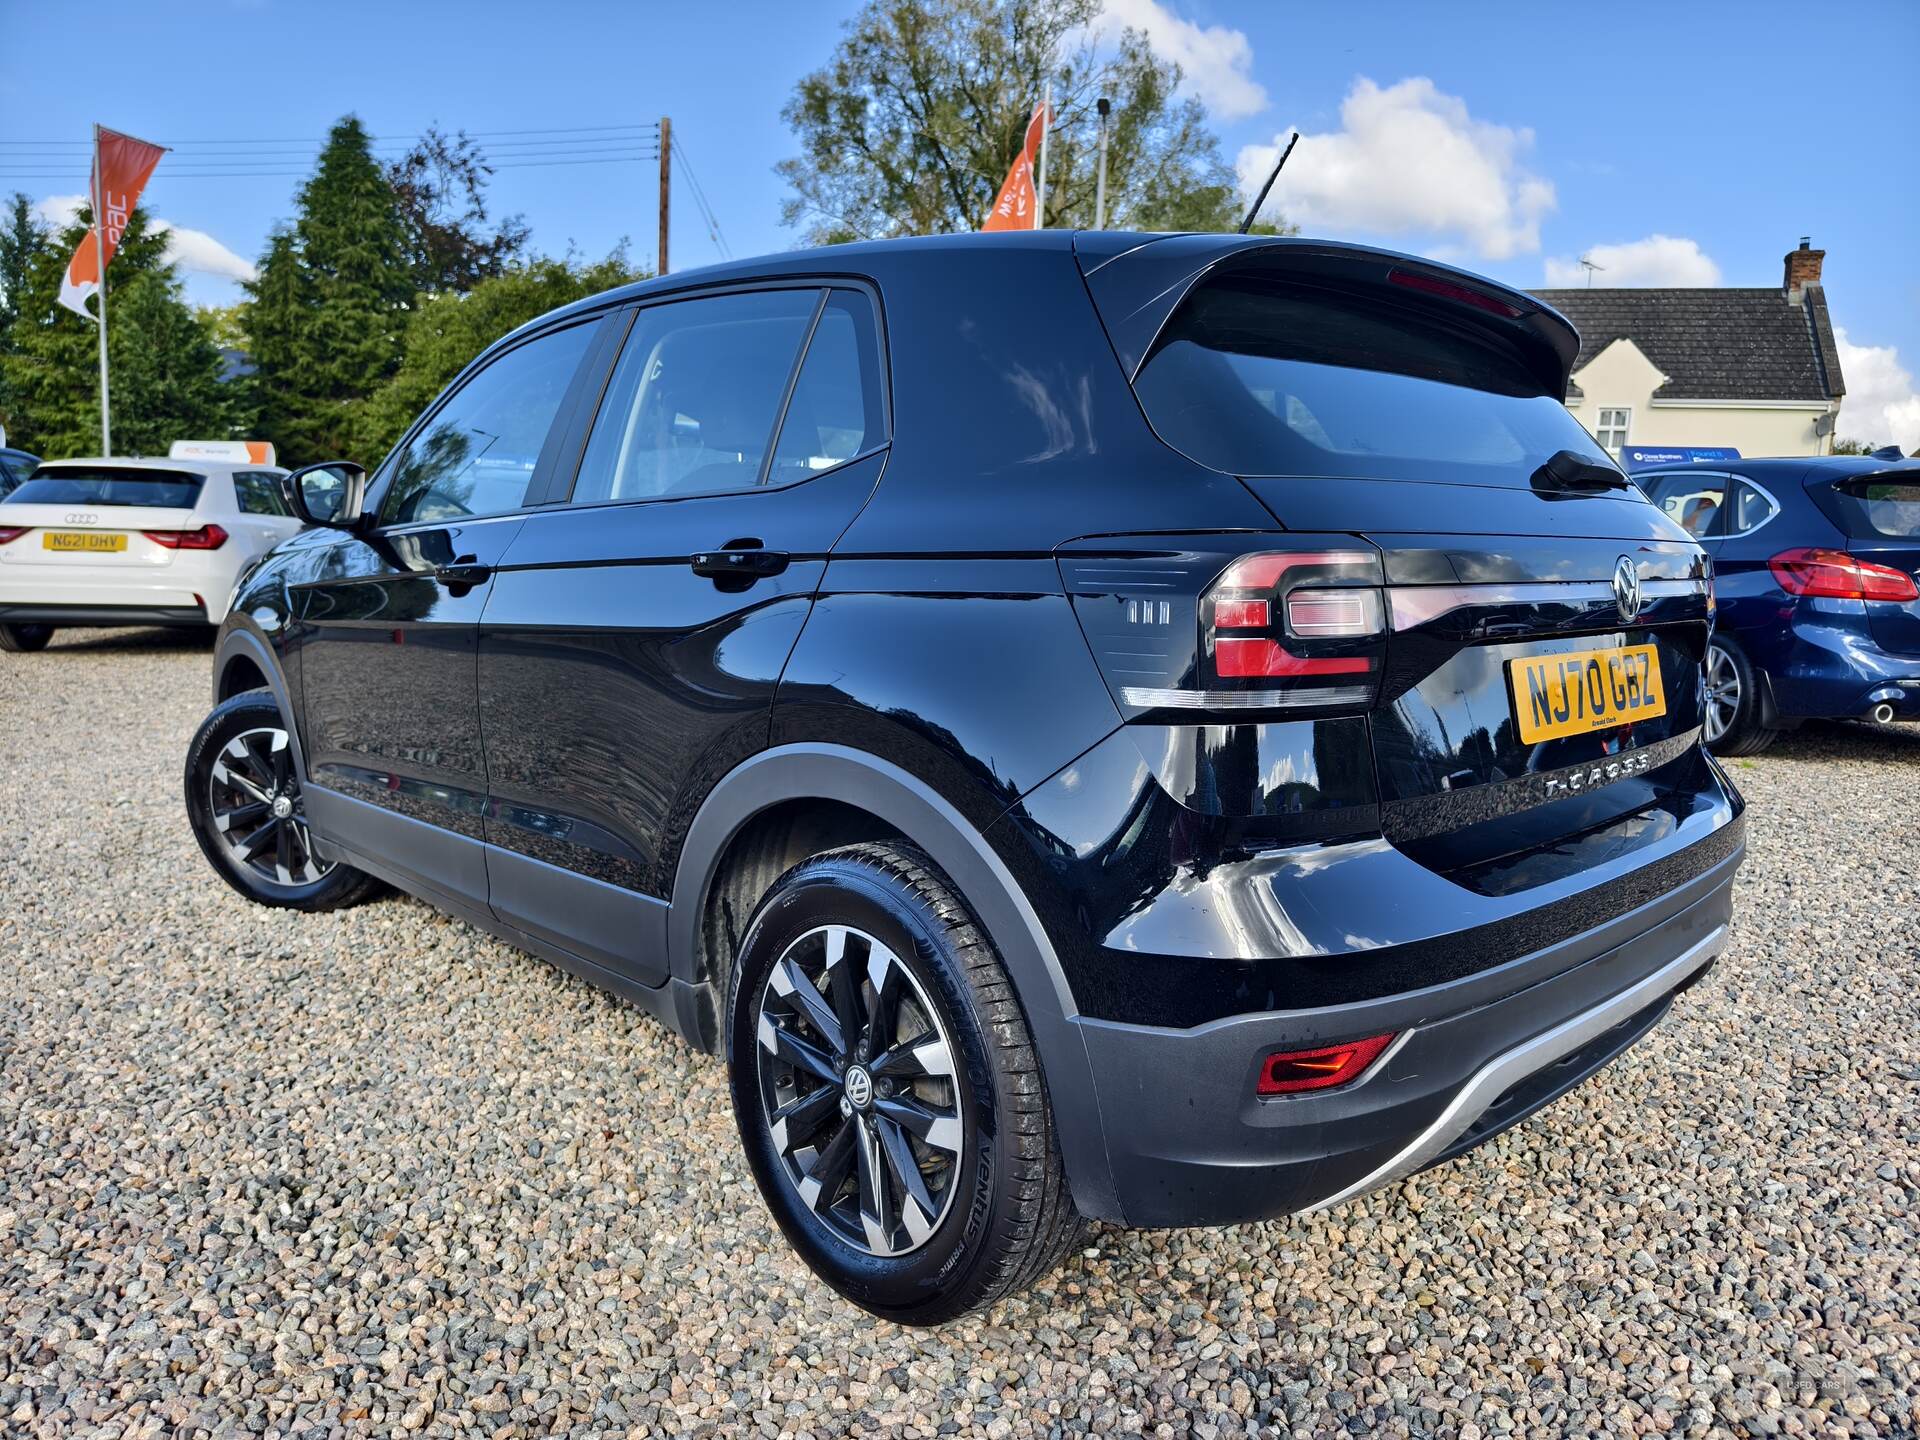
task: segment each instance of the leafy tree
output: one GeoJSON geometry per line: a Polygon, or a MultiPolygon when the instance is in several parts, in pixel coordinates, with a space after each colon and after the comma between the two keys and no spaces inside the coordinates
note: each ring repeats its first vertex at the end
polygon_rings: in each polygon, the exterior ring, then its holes
{"type": "Polygon", "coordinates": [[[489,230],[486,185],[493,172],[479,146],[463,131],[450,136],[432,125],[406,155],[388,167],[388,177],[399,202],[415,287],[422,292],[465,291],[500,273],[524,252],[530,229],[521,215],[508,216],[489,230]]]}
{"type": "Polygon", "coordinates": [[[1196,101],[1176,98],[1180,68],[1155,56],[1140,31],[1125,31],[1117,42],[1095,44],[1089,28],[1102,12],[1101,0],[871,0],[849,24],[840,49],[827,66],[802,78],[783,112],[803,150],[777,168],[793,189],[782,216],[816,242],[976,229],[983,222],[1023,139],[1032,108],[1052,80],[1056,118],[1050,137],[1044,219],[1048,226],[1091,226],[1095,215],[1098,97],[1109,96],[1114,106],[1109,139],[1107,224],[1114,229],[1230,229],[1240,218],[1237,184],[1196,101]]]}
{"type": "MultiPolygon", "coordinates": [[[[248,418],[240,394],[220,381],[221,357],[208,328],[185,302],[175,270],[165,260],[166,237],[150,230],[143,210],[134,210],[108,271],[108,334],[114,447],[119,454],[163,453],[176,438],[228,438],[244,432],[248,418]]],[[[68,259],[92,220],[84,210],[71,225],[37,252],[18,293],[14,353],[0,355],[0,379],[15,405],[9,439],[46,456],[93,454],[99,449],[97,338],[94,325],[56,303],[68,259]]]]}
{"type": "Polygon", "coordinates": [[[415,291],[402,211],[388,176],[373,157],[364,127],[351,115],[333,126],[313,177],[301,188],[294,227],[274,232],[250,290],[249,318],[263,433],[289,462],[299,463],[348,453],[366,401],[398,368],[405,325],[415,291]]]}
{"type": "MultiPolygon", "coordinates": [[[[4,224],[0,231],[0,356],[18,352],[19,339],[16,329],[20,320],[20,301],[26,289],[35,259],[51,244],[47,228],[36,219],[26,194],[15,192],[9,203],[4,224]]],[[[0,375],[0,425],[11,429],[14,404],[7,392],[4,378],[0,375]]]]}
{"type": "Polygon", "coordinates": [[[495,340],[552,309],[644,276],[630,265],[623,246],[602,261],[584,266],[570,256],[562,259],[540,258],[513,266],[493,278],[482,280],[466,295],[444,294],[425,298],[406,328],[404,357],[397,372],[366,406],[356,448],[349,453],[370,463],[386,453],[411,422],[470,361],[495,340]]]}

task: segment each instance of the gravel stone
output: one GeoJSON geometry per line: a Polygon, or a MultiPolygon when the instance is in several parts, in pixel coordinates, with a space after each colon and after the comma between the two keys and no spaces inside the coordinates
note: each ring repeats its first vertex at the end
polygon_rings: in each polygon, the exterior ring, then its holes
{"type": "Polygon", "coordinates": [[[1326,1215],[1224,1231],[1105,1230],[1030,1295],[934,1332],[902,1331],[839,1302],[786,1250],[737,1153],[721,1063],[695,1054],[638,1011],[405,897],[316,917],[249,906],[211,875],[183,820],[178,777],[188,737],[208,706],[206,644],[158,632],[64,631],[45,654],[0,658],[0,1433],[25,1436],[838,1436],[1641,1435],[1913,1436],[1920,1385],[1920,805],[1920,731],[1815,725],[1730,768],[1753,806],[1734,948],[1646,1042],[1567,1098],[1468,1157],[1326,1215]]]}

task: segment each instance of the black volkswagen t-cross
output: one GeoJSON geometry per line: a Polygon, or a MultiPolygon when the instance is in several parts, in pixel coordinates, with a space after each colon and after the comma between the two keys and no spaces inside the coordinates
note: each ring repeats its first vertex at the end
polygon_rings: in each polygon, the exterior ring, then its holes
{"type": "Polygon", "coordinates": [[[728,1063],[741,1142],[774,1218],[809,1265],[855,1304],[910,1324],[950,1318],[1030,1284],[1068,1250],[1086,1218],[1143,1226],[1232,1224],[1335,1205],[1461,1154],[1570,1089],[1642,1036],[1725,946],[1743,802],[1698,742],[1713,592],[1702,549],[1630,485],[1561,405],[1577,338],[1565,319],[1525,295],[1421,259],[1319,241],[1049,232],[926,239],[801,252],[643,283],[556,311],[496,343],[452,384],[373,474],[331,463],[289,482],[307,529],[244,576],[216,652],[215,707],[191,745],[184,785],[194,830],[221,877],[259,902],[318,911],[393,884],[629,998],[728,1063]]]}

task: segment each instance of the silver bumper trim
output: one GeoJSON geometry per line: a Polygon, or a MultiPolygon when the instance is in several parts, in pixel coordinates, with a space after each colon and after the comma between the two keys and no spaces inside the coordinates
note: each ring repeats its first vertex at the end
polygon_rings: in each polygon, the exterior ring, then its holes
{"type": "Polygon", "coordinates": [[[1553,1027],[1488,1062],[1466,1082],[1443,1111],[1418,1137],[1372,1172],[1301,1213],[1314,1213],[1390,1184],[1423,1168],[1464,1134],[1497,1099],[1518,1082],[1567,1056],[1671,991],[1725,950],[1729,931],[1723,924],[1666,965],[1600,1004],[1553,1027]]]}

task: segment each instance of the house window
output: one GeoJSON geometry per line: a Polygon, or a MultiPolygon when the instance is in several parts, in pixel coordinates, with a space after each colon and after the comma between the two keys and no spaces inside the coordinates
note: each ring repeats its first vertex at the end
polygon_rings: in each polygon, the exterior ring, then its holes
{"type": "Polygon", "coordinates": [[[1598,415],[1595,437],[1601,446],[1617,457],[1628,440],[1629,425],[1631,412],[1630,408],[1600,408],[1598,415]]]}

